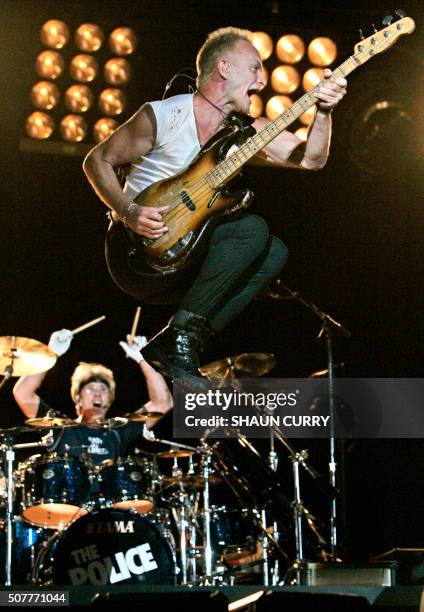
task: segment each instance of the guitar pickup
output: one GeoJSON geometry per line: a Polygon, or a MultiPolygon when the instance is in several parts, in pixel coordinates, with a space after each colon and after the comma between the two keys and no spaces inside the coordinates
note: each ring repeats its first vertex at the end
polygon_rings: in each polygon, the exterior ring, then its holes
{"type": "Polygon", "coordinates": [[[189,195],[186,191],[182,191],[180,195],[183,202],[191,212],[196,210],[196,207],[194,203],[191,199],[189,195]]]}

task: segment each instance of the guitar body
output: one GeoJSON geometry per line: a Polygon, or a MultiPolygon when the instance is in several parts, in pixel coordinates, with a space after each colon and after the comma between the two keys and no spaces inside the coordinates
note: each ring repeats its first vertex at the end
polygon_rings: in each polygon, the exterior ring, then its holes
{"type": "Polygon", "coordinates": [[[243,128],[233,124],[220,131],[209,140],[189,167],[173,177],[156,182],[140,193],[134,200],[137,204],[154,208],[167,206],[171,209],[162,217],[169,229],[163,236],[155,240],[141,237],[128,229],[131,255],[142,256],[150,267],[158,271],[177,270],[184,266],[202,245],[220,218],[224,215],[232,214],[249,205],[253,195],[248,189],[232,193],[227,191],[226,186],[231,179],[238,174],[238,170],[217,185],[207,178],[212,175],[218,163],[225,158],[229,149],[254,132],[253,128],[243,128]]]}

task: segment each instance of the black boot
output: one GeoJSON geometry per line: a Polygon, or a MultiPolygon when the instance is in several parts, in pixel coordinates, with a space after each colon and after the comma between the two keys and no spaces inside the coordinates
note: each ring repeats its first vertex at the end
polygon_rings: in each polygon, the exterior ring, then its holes
{"type": "Polygon", "coordinates": [[[149,342],[143,349],[143,357],[161,372],[169,377],[181,379],[199,377],[199,354],[207,338],[210,334],[207,320],[203,317],[189,311],[179,310],[170,321],[168,325],[155,336],[149,342]]]}

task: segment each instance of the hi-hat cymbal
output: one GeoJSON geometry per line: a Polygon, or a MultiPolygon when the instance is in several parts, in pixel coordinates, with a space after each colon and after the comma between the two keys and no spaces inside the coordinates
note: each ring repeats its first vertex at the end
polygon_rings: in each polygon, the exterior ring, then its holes
{"type": "MultiPolygon", "coordinates": [[[[188,474],[180,477],[166,477],[164,481],[165,487],[176,486],[181,483],[185,486],[193,488],[202,488],[204,485],[204,479],[201,475],[195,474],[188,474]]],[[[209,485],[214,486],[219,484],[223,481],[219,476],[212,474],[208,477],[209,485]]]]}
{"type": "Polygon", "coordinates": [[[157,454],[157,457],[162,458],[170,458],[172,459],[176,457],[179,458],[189,457],[193,455],[194,451],[189,450],[185,449],[172,449],[174,450],[164,451],[157,454]]]}
{"type": "Polygon", "coordinates": [[[275,355],[268,353],[244,353],[238,355],[225,358],[211,363],[205,366],[200,367],[199,369],[203,376],[214,379],[230,379],[240,375],[254,377],[263,375],[270,371],[275,366],[277,362],[275,355]]]}
{"type": "Polygon", "coordinates": [[[158,420],[164,416],[162,412],[156,412],[152,411],[150,412],[140,412],[126,413],[124,416],[127,420],[135,422],[144,422],[148,420],[146,419],[151,419],[158,420]]]}
{"type": "Polygon", "coordinates": [[[32,375],[49,370],[56,363],[57,357],[55,353],[46,345],[36,340],[24,337],[12,336],[4,336],[0,338],[0,374],[3,374],[8,366],[12,368],[12,376],[32,375]]]}
{"type": "Polygon", "coordinates": [[[112,429],[122,427],[128,423],[128,419],[124,417],[113,417],[115,418],[103,419],[96,419],[85,424],[90,426],[107,429],[112,429]]]}
{"type": "Polygon", "coordinates": [[[38,417],[32,418],[25,420],[25,424],[33,427],[53,429],[54,428],[61,428],[74,427],[78,425],[78,423],[72,419],[67,418],[53,417],[38,417]]]}

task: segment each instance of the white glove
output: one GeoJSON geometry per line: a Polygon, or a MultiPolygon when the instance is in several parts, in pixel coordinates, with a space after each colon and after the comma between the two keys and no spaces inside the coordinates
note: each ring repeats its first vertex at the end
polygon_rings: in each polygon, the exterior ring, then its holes
{"type": "Polygon", "coordinates": [[[69,348],[73,338],[73,335],[71,331],[67,329],[61,329],[63,330],[53,332],[50,337],[49,343],[48,344],[49,348],[53,350],[57,356],[61,356],[66,353],[69,348]]]}
{"type": "Polygon", "coordinates": [[[144,358],[141,353],[141,349],[149,342],[145,336],[135,336],[131,345],[128,344],[130,340],[130,336],[128,333],[127,338],[127,342],[122,341],[119,343],[125,352],[127,356],[132,359],[138,364],[145,359],[144,358]]]}

